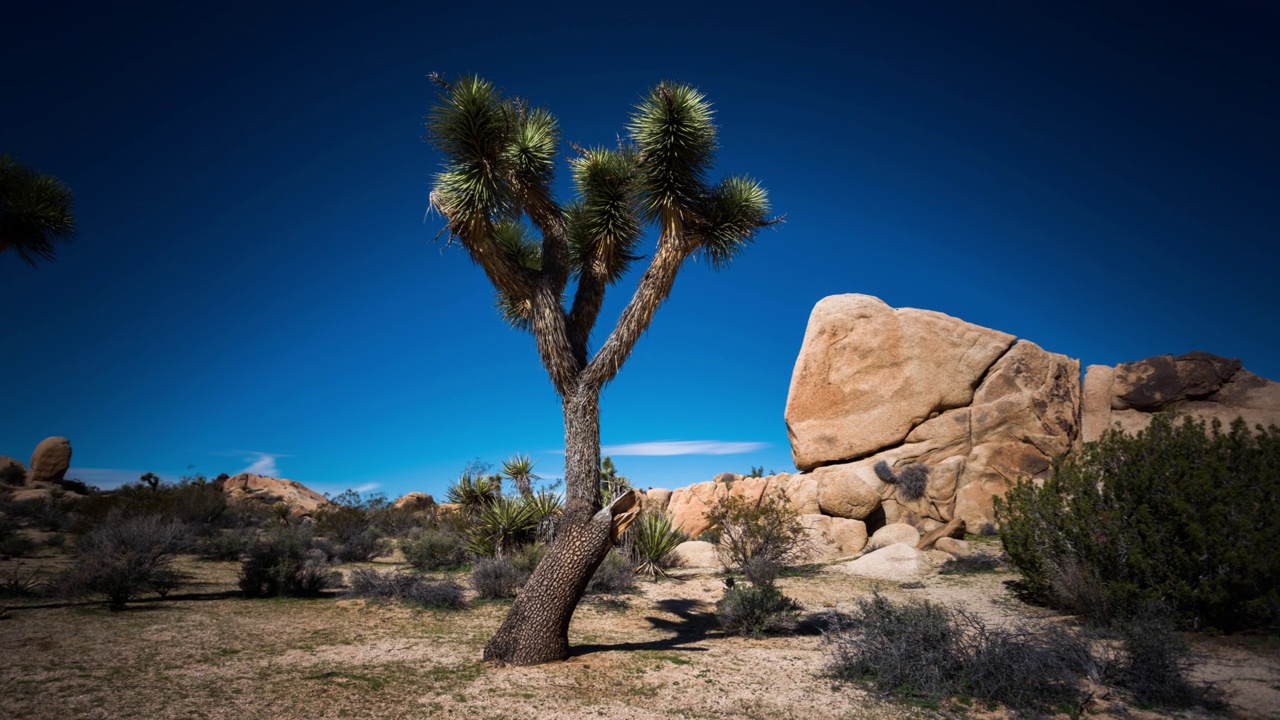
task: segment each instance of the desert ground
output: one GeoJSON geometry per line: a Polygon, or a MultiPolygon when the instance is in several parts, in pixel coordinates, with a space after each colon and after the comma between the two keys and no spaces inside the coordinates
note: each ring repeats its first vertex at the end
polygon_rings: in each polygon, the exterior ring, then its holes
{"type": "MultiPolygon", "coordinates": [[[[320,598],[245,600],[236,591],[238,564],[183,558],[181,567],[192,579],[165,598],[147,597],[121,612],[109,612],[103,604],[30,598],[0,600],[0,718],[46,718],[450,718],[454,720],[544,718],[860,718],[1011,717],[1003,708],[970,704],[910,702],[879,697],[860,684],[836,682],[824,673],[829,651],[821,633],[822,617],[876,591],[895,599],[916,597],[967,608],[991,623],[1042,622],[1073,628],[1074,620],[1019,601],[1006,584],[1017,576],[1003,571],[963,575],[935,574],[916,584],[879,583],[818,567],[779,579],[780,588],[803,604],[806,616],[797,634],[757,639],[727,636],[718,629],[713,606],[724,591],[723,575],[711,570],[683,569],[659,582],[641,581],[635,594],[587,599],[577,611],[570,631],[575,653],[568,661],[535,667],[494,667],[481,662],[481,649],[508,609],[507,602],[473,602],[463,611],[428,610],[346,597],[340,591],[320,598]]],[[[1231,703],[1230,718],[1280,717],[1280,638],[1272,636],[1193,637],[1197,680],[1217,682],[1231,703]]],[[[1199,710],[1171,714],[1135,707],[1118,694],[1094,686],[1092,698],[1070,714],[1114,718],[1219,717],[1199,710]]],[[[44,549],[35,557],[0,562],[0,578],[52,572],[64,561],[56,551],[44,549]]],[[[393,558],[365,565],[389,570],[402,565],[393,558]]],[[[998,554],[999,545],[988,542],[982,550],[998,554]]]]}

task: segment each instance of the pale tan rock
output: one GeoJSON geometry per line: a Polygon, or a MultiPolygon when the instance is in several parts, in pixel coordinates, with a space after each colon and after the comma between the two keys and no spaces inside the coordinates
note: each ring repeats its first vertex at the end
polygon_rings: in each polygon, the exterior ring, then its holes
{"type": "Polygon", "coordinates": [[[867,540],[866,524],[860,521],[817,514],[806,514],[798,517],[804,527],[812,553],[807,560],[813,562],[821,562],[857,554],[865,547],[867,540]]]}
{"type": "Polygon", "coordinates": [[[824,298],[813,309],[792,378],[785,414],[796,466],[802,470],[863,456],[901,443],[916,426],[949,409],[969,405],[974,388],[994,362],[1013,344],[1013,336],[967,323],[936,312],[912,309],[895,310],[876,298],[864,295],[841,295],[824,298]]]}
{"type": "Polygon", "coordinates": [[[803,473],[789,476],[785,487],[788,499],[793,509],[799,514],[817,514],[821,512],[819,498],[819,481],[812,473],[803,473]]]}
{"type": "Polygon", "coordinates": [[[659,511],[666,511],[670,502],[673,493],[671,490],[663,488],[650,488],[645,492],[646,497],[645,502],[647,506],[659,511]]]}
{"type": "Polygon", "coordinates": [[[920,534],[914,526],[904,523],[892,523],[884,526],[874,532],[867,544],[867,549],[872,551],[896,544],[905,544],[913,548],[920,542],[920,534]]]}
{"type": "Polygon", "coordinates": [[[1108,428],[1116,424],[1127,434],[1136,434],[1149,424],[1155,412],[1171,409],[1182,415],[1187,415],[1210,426],[1215,420],[1227,427],[1237,418],[1242,418],[1250,428],[1280,424],[1280,383],[1263,378],[1241,367],[1238,360],[1198,352],[1177,356],[1159,356],[1117,366],[1110,396],[1110,412],[1108,428]]]}
{"type": "Polygon", "coordinates": [[[811,472],[817,484],[819,509],[822,513],[831,516],[860,520],[867,518],[881,505],[884,485],[875,475],[871,466],[864,462],[860,463],[823,466],[811,472]]]}
{"type": "Polygon", "coordinates": [[[938,550],[955,557],[966,557],[973,553],[973,549],[970,543],[962,539],[958,539],[950,537],[943,537],[938,539],[934,546],[938,550]]]}
{"type": "Polygon", "coordinates": [[[933,565],[926,554],[909,544],[895,543],[876,550],[852,561],[835,566],[837,570],[850,574],[891,581],[904,582],[921,579],[933,571],[933,565]]]}
{"type": "Polygon", "coordinates": [[[66,473],[69,468],[72,454],[72,448],[68,438],[57,436],[42,439],[33,452],[30,463],[30,471],[27,477],[27,483],[50,482],[55,483],[63,481],[66,473]]]}
{"type": "Polygon", "coordinates": [[[223,491],[233,501],[247,500],[260,502],[270,506],[278,502],[283,502],[291,506],[291,512],[297,516],[308,516],[320,506],[329,502],[325,497],[296,481],[247,473],[242,473],[231,477],[214,481],[214,486],[223,491]]]}
{"type": "Polygon", "coordinates": [[[697,540],[692,540],[679,544],[673,551],[682,559],[684,566],[698,568],[720,568],[721,565],[716,546],[709,542],[697,540]]]}
{"type": "Polygon", "coordinates": [[[673,490],[668,507],[668,512],[671,516],[673,526],[685,533],[689,538],[696,538],[709,528],[710,523],[706,518],[707,511],[718,503],[721,498],[727,496],[729,488],[724,484],[708,481],[673,490]]]}
{"type": "Polygon", "coordinates": [[[1045,460],[1069,450],[1078,434],[1078,410],[1080,399],[1080,362],[1061,355],[1049,353],[1030,341],[1020,340],[996,362],[974,395],[970,425],[971,443],[975,445],[990,443],[1013,443],[1032,446],[1045,460]]]}
{"type": "Polygon", "coordinates": [[[1081,442],[1090,442],[1098,440],[1111,425],[1111,408],[1112,388],[1115,371],[1111,366],[1101,365],[1091,365],[1086,368],[1083,382],[1081,420],[1081,442]]]}
{"type": "Polygon", "coordinates": [[[430,494],[419,492],[410,492],[398,498],[394,502],[392,506],[398,509],[407,509],[413,512],[418,512],[429,511],[435,509],[437,505],[433,498],[430,494]]]}

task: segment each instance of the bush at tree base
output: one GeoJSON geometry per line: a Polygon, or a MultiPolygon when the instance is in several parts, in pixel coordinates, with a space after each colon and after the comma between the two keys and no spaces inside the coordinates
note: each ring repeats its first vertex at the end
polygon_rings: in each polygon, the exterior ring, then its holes
{"type": "Polygon", "coordinates": [[[1217,420],[1208,427],[1187,417],[1178,425],[1168,415],[1157,415],[1146,429],[1132,437],[1114,429],[1076,455],[1055,459],[1052,477],[1041,485],[1029,480],[1018,481],[995,505],[1003,547],[1010,563],[1022,574],[1026,593],[1104,624],[1133,617],[1155,601],[1166,604],[1179,627],[1232,630],[1280,625],[1280,554],[1274,551],[1274,530],[1280,523],[1280,430],[1273,426],[1253,432],[1238,418],[1225,433],[1217,420]]]}

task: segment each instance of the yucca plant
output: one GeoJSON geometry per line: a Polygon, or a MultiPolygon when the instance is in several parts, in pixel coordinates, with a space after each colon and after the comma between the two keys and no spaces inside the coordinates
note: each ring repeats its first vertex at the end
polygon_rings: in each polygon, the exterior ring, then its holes
{"type": "Polygon", "coordinates": [[[467,515],[477,518],[487,508],[495,503],[501,496],[501,476],[493,475],[474,474],[469,470],[465,470],[446,490],[447,500],[460,506],[467,515]]]}
{"type": "Polygon", "coordinates": [[[601,389],[613,380],[671,291],[678,273],[689,259],[700,258],[713,269],[725,268],[762,228],[772,225],[765,190],[752,179],[738,175],[714,183],[709,177],[717,144],[711,105],[697,89],[681,83],[660,82],[641,98],[617,147],[578,148],[570,163],[574,198],[563,205],[553,197],[555,164],[560,154],[558,120],[548,111],[504,94],[490,82],[474,76],[452,81],[433,75],[441,95],[427,118],[428,138],[442,156],[443,168],[435,177],[430,206],[445,218],[448,238],[466,251],[495,288],[500,313],[514,326],[532,334],[541,361],[561,401],[565,427],[565,510],[554,545],[520,594],[500,629],[485,647],[484,658],[500,663],[530,664],[563,659],[568,655],[567,626],[588,579],[639,511],[635,492],[619,488],[606,507],[602,502],[599,407],[601,389]],[[593,351],[589,347],[608,289],[625,278],[638,278],[635,290],[615,324],[593,351]],[[642,274],[629,272],[641,258],[649,258],[642,274]],[[650,252],[640,246],[644,238],[655,244],[650,252]]]}
{"type": "Polygon", "coordinates": [[[537,463],[526,454],[518,454],[503,462],[501,474],[512,481],[515,485],[521,497],[528,498],[533,495],[532,482],[541,478],[532,472],[537,463]]]}
{"type": "Polygon", "coordinates": [[[677,546],[687,539],[685,534],[673,526],[669,515],[660,511],[650,511],[643,514],[634,524],[630,533],[632,556],[635,571],[655,579],[668,576],[667,570],[678,565],[680,561],[679,556],[674,552],[677,546]]]}
{"type": "Polygon", "coordinates": [[[549,544],[554,540],[557,525],[564,508],[564,498],[561,494],[542,490],[524,499],[536,519],[536,531],[537,539],[541,542],[549,544]]]}
{"type": "Polygon", "coordinates": [[[504,497],[500,497],[483,509],[469,533],[469,549],[478,555],[497,556],[505,556],[517,547],[531,539],[532,532],[538,525],[539,520],[533,505],[520,499],[504,497]]]}

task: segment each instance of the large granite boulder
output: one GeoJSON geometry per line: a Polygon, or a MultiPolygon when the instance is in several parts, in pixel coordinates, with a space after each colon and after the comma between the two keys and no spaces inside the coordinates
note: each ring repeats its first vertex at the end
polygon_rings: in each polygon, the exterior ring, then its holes
{"type": "Polygon", "coordinates": [[[415,513],[426,512],[430,512],[436,509],[437,505],[434,499],[430,494],[414,491],[406,494],[396,499],[393,504],[393,508],[404,510],[415,513]]]}
{"type": "Polygon", "coordinates": [[[259,475],[250,473],[243,473],[227,478],[220,478],[214,481],[213,485],[226,494],[229,500],[238,501],[255,501],[270,506],[282,501],[290,506],[291,513],[297,516],[309,516],[320,506],[329,502],[327,498],[296,481],[259,475]]]}
{"type": "Polygon", "coordinates": [[[1017,477],[1046,477],[1052,457],[1070,449],[1079,438],[1080,362],[1042,349],[1036,344],[934,312],[891,308],[878,299],[859,294],[823,298],[813,311],[791,383],[786,415],[796,466],[812,471],[793,478],[791,484],[816,483],[821,513],[864,520],[884,513],[878,522],[911,524],[926,532],[959,518],[973,531],[994,522],[993,502],[1017,477]],[[874,469],[884,461],[890,478],[919,465],[929,472],[923,494],[911,492],[883,479],[874,469]]]}
{"type": "Polygon", "coordinates": [[[756,504],[769,493],[785,492],[789,476],[785,474],[761,477],[748,477],[733,473],[721,473],[711,481],[695,484],[672,491],[666,510],[671,517],[673,526],[685,533],[690,538],[696,538],[711,526],[706,513],[726,497],[742,497],[756,504]]]}
{"type": "Polygon", "coordinates": [[[26,481],[31,485],[39,482],[58,483],[64,480],[66,472],[69,468],[72,454],[72,448],[69,439],[64,437],[54,436],[45,439],[39,443],[33,452],[30,464],[31,469],[26,481]]]}
{"type": "Polygon", "coordinates": [[[1168,411],[1191,416],[1210,424],[1215,418],[1227,426],[1239,416],[1251,426],[1280,424],[1280,384],[1260,377],[1243,368],[1239,360],[1200,352],[1193,352],[1178,356],[1164,355],[1115,366],[1090,365],[1085,374],[1082,419],[1082,440],[1095,441],[1108,429],[1117,424],[1127,433],[1135,433],[1148,426],[1154,413],[1168,411]]]}
{"type": "Polygon", "coordinates": [[[1013,336],[967,323],[937,312],[913,309],[895,309],[871,296],[852,294],[826,297],[813,308],[793,374],[785,412],[796,467],[806,471],[822,465],[853,460],[901,443],[913,428],[947,410],[967,406],[973,399],[974,389],[992,365],[1014,342],[1013,336]]]}
{"type": "Polygon", "coordinates": [[[868,539],[866,525],[861,521],[835,517],[819,514],[806,514],[798,517],[805,531],[811,555],[805,559],[810,562],[821,562],[854,555],[860,552],[865,548],[868,539]]]}
{"type": "Polygon", "coordinates": [[[854,575],[890,581],[903,582],[918,580],[930,574],[933,570],[933,565],[926,553],[904,543],[895,543],[873,551],[849,562],[834,566],[834,570],[854,575]]]}

